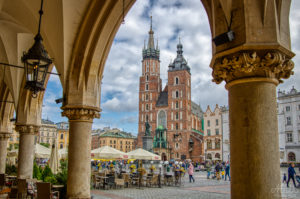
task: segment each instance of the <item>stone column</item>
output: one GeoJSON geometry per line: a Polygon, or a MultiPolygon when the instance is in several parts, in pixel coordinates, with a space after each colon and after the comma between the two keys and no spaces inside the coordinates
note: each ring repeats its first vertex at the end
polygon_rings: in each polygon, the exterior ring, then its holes
{"type": "Polygon", "coordinates": [[[255,199],[262,198],[266,199],[281,198],[281,184],[280,169],[279,146],[277,116],[276,87],[281,78],[287,78],[292,74],[293,62],[285,57],[281,52],[262,53],[251,52],[241,52],[223,58],[215,63],[213,73],[214,81],[219,83],[223,80],[227,81],[226,87],[229,92],[229,111],[230,133],[231,175],[231,199],[255,199]]]}
{"type": "Polygon", "coordinates": [[[16,131],[20,133],[19,149],[18,160],[18,173],[17,177],[20,179],[30,179],[32,178],[33,170],[33,165],[35,149],[35,145],[34,140],[35,142],[35,136],[38,134],[39,130],[39,126],[31,125],[16,124],[16,131]]]}
{"type": "Polygon", "coordinates": [[[67,192],[67,198],[77,199],[90,198],[90,189],[91,167],[90,163],[91,157],[91,133],[93,118],[100,118],[99,109],[87,107],[83,108],[69,108],[63,107],[63,111],[62,116],[65,116],[69,118],[69,137],[68,160],[68,169],[67,192]]]}
{"type": "Polygon", "coordinates": [[[0,173],[5,173],[6,163],[7,151],[7,147],[8,139],[10,138],[11,134],[11,133],[4,132],[0,132],[0,173]]]}

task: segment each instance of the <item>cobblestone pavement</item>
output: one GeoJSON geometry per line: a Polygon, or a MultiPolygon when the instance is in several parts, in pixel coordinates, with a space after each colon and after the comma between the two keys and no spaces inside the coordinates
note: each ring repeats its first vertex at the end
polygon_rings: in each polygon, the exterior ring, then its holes
{"type": "MultiPolygon", "coordinates": [[[[187,174],[183,179],[183,186],[178,187],[164,186],[161,188],[150,188],[146,187],[139,189],[135,187],[129,188],[120,189],[102,190],[92,190],[91,192],[94,199],[155,199],[178,199],[226,199],[230,199],[230,182],[222,180],[219,181],[210,179],[206,179],[206,172],[195,172],[195,183],[189,183],[187,174]]],[[[286,185],[281,185],[281,189],[283,198],[285,199],[300,198],[300,189],[295,189],[291,183],[290,188],[286,188],[286,185]]]]}

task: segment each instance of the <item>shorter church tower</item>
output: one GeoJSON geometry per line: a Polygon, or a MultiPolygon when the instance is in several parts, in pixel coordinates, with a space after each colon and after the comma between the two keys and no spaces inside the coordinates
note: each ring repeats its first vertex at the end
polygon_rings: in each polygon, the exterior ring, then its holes
{"type": "Polygon", "coordinates": [[[179,40],[177,47],[177,56],[173,62],[174,63],[170,63],[168,73],[168,110],[169,108],[168,117],[168,140],[171,148],[173,148],[174,156],[170,158],[178,159],[183,159],[190,158],[188,153],[189,149],[189,142],[190,134],[192,130],[191,125],[191,77],[190,68],[187,63],[187,62],[183,56],[183,46],[179,40]]]}

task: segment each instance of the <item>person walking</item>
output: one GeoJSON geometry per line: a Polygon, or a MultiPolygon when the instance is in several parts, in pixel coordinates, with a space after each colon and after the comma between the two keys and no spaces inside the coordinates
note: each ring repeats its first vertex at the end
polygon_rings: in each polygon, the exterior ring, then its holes
{"type": "Polygon", "coordinates": [[[191,161],[188,168],[189,180],[190,184],[193,179],[193,182],[195,182],[195,180],[193,176],[194,171],[194,167],[192,163],[191,161]]]}
{"type": "Polygon", "coordinates": [[[296,173],[294,167],[295,166],[294,163],[291,163],[288,169],[288,176],[287,187],[289,187],[289,182],[291,178],[293,181],[294,186],[296,189],[296,186],[294,176],[296,173]]]}
{"type": "Polygon", "coordinates": [[[225,168],[225,182],[227,179],[227,175],[228,177],[230,182],[230,165],[228,161],[225,168]]]}
{"type": "Polygon", "coordinates": [[[220,180],[220,171],[221,167],[220,167],[219,163],[217,163],[215,168],[217,180],[220,180]]]}
{"type": "Polygon", "coordinates": [[[283,183],[287,183],[286,174],[284,173],[283,179],[283,183]]]}

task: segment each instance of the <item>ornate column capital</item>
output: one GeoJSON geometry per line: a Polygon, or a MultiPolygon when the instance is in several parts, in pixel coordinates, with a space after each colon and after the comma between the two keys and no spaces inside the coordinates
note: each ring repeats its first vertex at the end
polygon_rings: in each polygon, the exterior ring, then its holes
{"type": "Polygon", "coordinates": [[[65,106],[67,107],[62,107],[63,113],[62,111],[62,116],[66,116],[71,121],[86,121],[93,122],[91,121],[95,118],[100,118],[100,114],[101,108],[89,107],[77,106],[79,107],[73,106],[65,106]]]}
{"type": "Polygon", "coordinates": [[[0,132],[0,141],[7,140],[11,137],[12,133],[6,132],[0,132]]]}
{"type": "Polygon", "coordinates": [[[15,130],[21,134],[25,134],[38,135],[39,132],[40,126],[28,124],[29,125],[25,124],[16,124],[15,130]]]}
{"type": "Polygon", "coordinates": [[[213,78],[213,82],[215,82],[218,84],[225,80],[226,84],[236,80],[256,78],[266,78],[275,80],[277,82],[282,83],[282,78],[286,79],[295,73],[293,71],[294,65],[293,61],[287,56],[283,53],[279,51],[270,51],[271,52],[248,51],[244,51],[221,57],[215,60],[213,67],[212,65],[213,70],[212,74],[213,78]]]}

